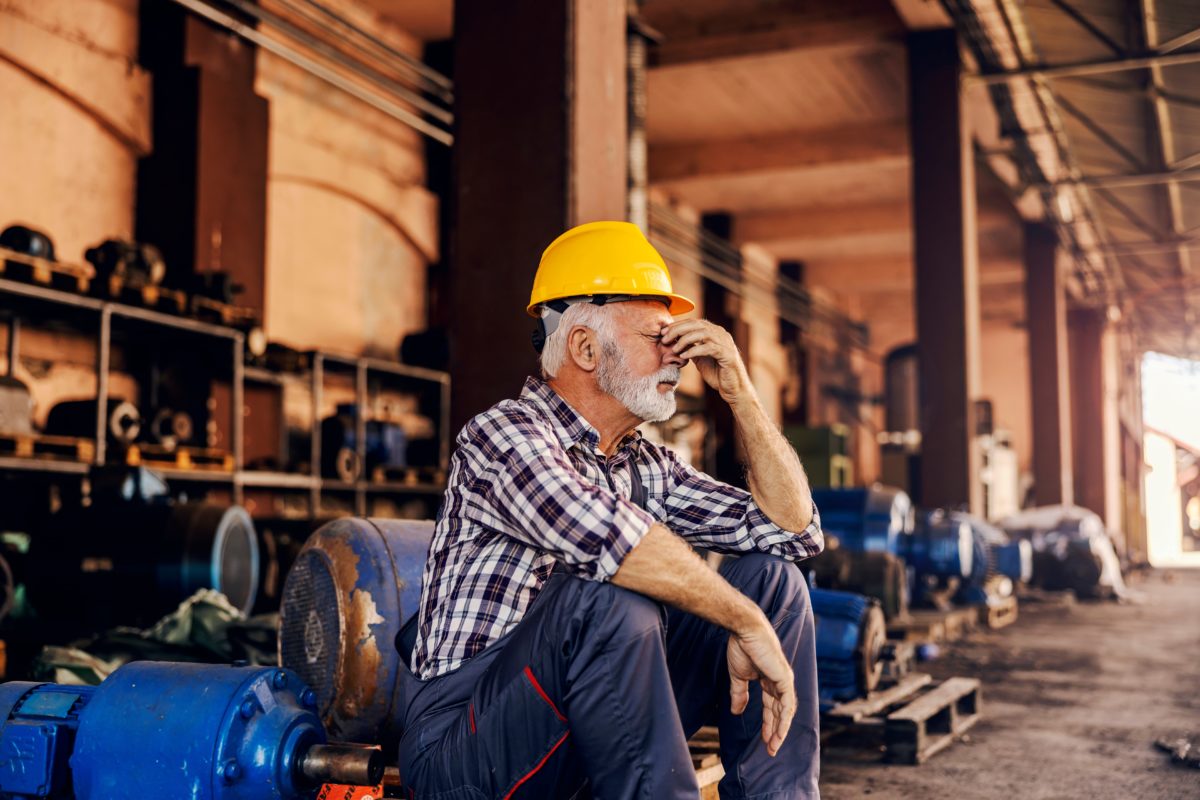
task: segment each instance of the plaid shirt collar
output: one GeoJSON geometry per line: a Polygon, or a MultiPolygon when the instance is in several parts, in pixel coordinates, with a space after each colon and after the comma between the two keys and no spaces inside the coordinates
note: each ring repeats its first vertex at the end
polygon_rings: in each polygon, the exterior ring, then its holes
{"type": "MultiPolygon", "coordinates": [[[[589,452],[594,452],[599,446],[599,432],[545,381],[535,376],[527,376],[520,398],[534,405],[551,421],[556,435],[565,451],[578,444],[584,444],[589,452]]],[[[636,429],[623,439],[618,448],[618,453],[632,446],[642,438],[641,432],[636,429]]]]}

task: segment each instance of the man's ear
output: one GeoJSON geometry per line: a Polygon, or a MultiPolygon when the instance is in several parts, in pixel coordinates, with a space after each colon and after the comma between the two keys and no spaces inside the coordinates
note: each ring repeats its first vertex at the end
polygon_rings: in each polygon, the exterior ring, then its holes
{"type": "Polygon", "coordinates": [[[592,372],[597,368],[600,356],[600,348],[596,333],[586,326],[579,325],[572,328],[568,335],[567,346],[567,354],[580,369],[586,372],[592,372]]]}

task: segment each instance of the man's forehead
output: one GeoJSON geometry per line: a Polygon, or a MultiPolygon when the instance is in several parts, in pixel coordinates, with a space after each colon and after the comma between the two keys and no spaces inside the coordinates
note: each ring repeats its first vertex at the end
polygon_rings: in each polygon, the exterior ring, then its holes
{"type": "Polygon", "coordinates": [[[655,300],[632,300],[621,304],[626,322],[635,326],[657,329],[672,322],[672,317],[663,303],[655,300]]]}

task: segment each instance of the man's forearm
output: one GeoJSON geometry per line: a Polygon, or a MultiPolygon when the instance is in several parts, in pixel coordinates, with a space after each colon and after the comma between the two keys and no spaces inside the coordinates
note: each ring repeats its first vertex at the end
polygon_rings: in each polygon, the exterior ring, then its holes
{"type": "Polygon", "coordinates": [[[635,547],[628,552],[610,582],[616,585],[636,592],[700,617],[736,634],[743,634],[768,623],[760,608],[728,583],[714,570],[681,538],[657,522],[635,547]]]}
{"type": "Polygon", "coordinates": [[[772,522],[784,529],[797,532],[803,531],[812,520],[812,498],[808,479],[794,450],[767,416],[754,391],[750,389],[730,404],[733,411],[738,433],[747,462],[749,486],[755,501],[772,522]]]}

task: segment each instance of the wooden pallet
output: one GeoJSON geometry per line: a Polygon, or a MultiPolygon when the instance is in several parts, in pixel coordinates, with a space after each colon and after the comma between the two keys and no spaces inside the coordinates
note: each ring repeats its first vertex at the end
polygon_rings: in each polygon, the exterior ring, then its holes
{"type": "Polygon", "coordinates": [[[8,249],[0,247],[0,275],[13,279],[86,294],[96,273],[92,265],[81,265],[58,262],[31,256],[8,249]]]}
{"type": "Polygon", "coordinates": [[[446,473],[438,467],[387,467],[377,466],[372,471],[370,480],[374,483],[385,483],[411,485],[432,484],[444,484],[446,480],[446,473]]]}
{"type": "Polygon", "coordinates": [[[895,763],[919,764],[944,749],[976,723],[981,715],[980,683],[977,679],[954,677],[935,685],[929,675],[912,673],[893,686],[860,699],[840,704],[823,715],[821,730],[822,741],[850,732],[868,735],[875,740],[881,733],[885,743],[885,760],[895,763]]]}
{"type": "Polygon", "coordinates": [[[141,466],[219,472],[232,472],[234,468],[234,456],[227,451],[183,446],[168,448],[161,445],[146,443],[131,444],[126,452],[126,463],[131,466],[141,466]]]}
{"type": "Polygon", "coordinates": [[[244,328],[250,328],[259,324],[259,316],[255,309],[231,305],[211,298],[199,295],[193,295],[190,299],[190,311],[193,316],[199,319],[231,327],[244,328]]]}
{"type": "Polygon", "coordinates": [[[915,642],[929,642],[952,641],[963,637],[979,625],[979,612],[974,606],[953,608],[945,611],[921,609],[910,611],[908,618],[894,621],[888,626],[888,637],[895,640],[915,642]]]}
{"type": "Polygon", "coordinates": [[[972,678],[955,677],[946,680],[941,685],[887,716],[885,723],[886,759],[892,763],[920,764],[947,747],[974,725],[981,717],[982,705],[980,680],[972,678]]]}
{"type": "Polygon", "coordinates": [[[95,445],[93,440],[87,438],[17,433],[0,433],[0,456],[21,458],[89,462],[93,460],[95,453],[95,445]]]}
{"type": "Polygon", "coordinates": [[[980,624],[993,629],[1003,628],[1015,622],[1018,616],[1018,602],[1016,596],[1009,596],[994,604],[982,604],[978,606],[980,624]]]}
{"type": "Polygon", "coordinates": [[[700,729],[688,743],[700,790],[700,800],[718,800],[717,785],[724,775],[724,770],[720,760],[719,749],[719,740],[717,728],[709,726],[700,729]]]}

